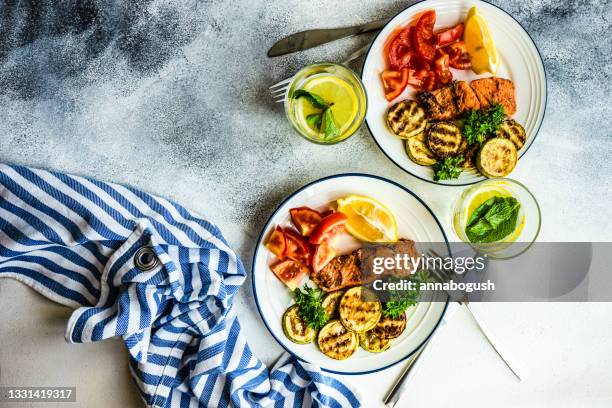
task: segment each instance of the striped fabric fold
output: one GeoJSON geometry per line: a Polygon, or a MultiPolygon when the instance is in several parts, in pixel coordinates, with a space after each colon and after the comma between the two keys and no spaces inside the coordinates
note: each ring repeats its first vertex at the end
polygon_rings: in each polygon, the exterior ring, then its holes
{"type": "Polygon", "coordinates": [[[226,242],[218,228],[203,218],[173,202],[123,186],[54,172],[17,166],[0,165],[0,277],[17,279],[54,301],[75,309],[67,325],[66,340],[75,343],[98,341],[120,335],[129,351],[130,369],[146,405],[152,407],[260,407],[359,407],[360,403],[356,392],[329,374],[286,353],[270,370],[250,351],[232,307],[232,299],[247,277],[242,263],[226,242]],[[135,262],[135,257],[141,248],[148,248],[154,261],[150,270],[135,262]]]}

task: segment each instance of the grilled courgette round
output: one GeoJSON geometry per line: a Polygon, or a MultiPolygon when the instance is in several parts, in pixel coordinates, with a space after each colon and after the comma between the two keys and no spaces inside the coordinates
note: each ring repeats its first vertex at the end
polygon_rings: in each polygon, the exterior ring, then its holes
{"type": "Polygon", "coordinates": [[[480,172],[484,175],[491,178],[502,177],[506,176],[513,170],[516,165],[518,158],[517,150],[513,142],[508,139],[502,138],[492,138],[485,142],[478,153],[477,160],[477,166],[480,172]]]}
{"type": "Polygon", "coordinates": [[[375,353],[382,352],[386,350],[390,347],[393,340],[387,339],[382,339],[370,331],[359,334],[360,346],[364,349],[369,352],[375,353]]]}
{"type": "Polygon", "coordinates": [[[375,294],[367,289],[362,287],[354,287],[345,292],[340,301],[339,308],[340,321],[348,330],[359,333],[372,329],[376,325],[380,318],[382,310],[381,304],[377,299],[375,294]]]}
{"type": "Polygon", "coordinates": [[[338,306],[341,298],[345,291],[340,290],[338,291],[330,292],[323,297],[322,304],[328,316],[332,319],[336,319],[339,317],[338,310],[338,306]]]}
{"type": "Polygon", "coordinates": [[[410,159],[414,162],[420,165],[426,166],[430,166],[436,164],[437,160],[435,156],[431,151],[427,145],[425,135],[425,131],[411,137],[405,141],[406,151],[410,159]]]}
{"type": "Polygon", "coordinates": [[[390,107],[387,113],[387,123],[390,129],[400,138],[407,139],[423,131],[427,123],[426,115],[424,109],[419,106],[416,101],[408,100],[404,100],[390,107]]]}
{"type": "Polygon", "coordinates": [[[508,119],[502,122],[496,133],[496,137],[500,137],[508,139],[512,141],[517,149],[518,151],[522,148],[525,143],[526,139],[526,134],[525,130],[522,125],[515,121],[516,120],[508,119]]]}
{"type": "Polygon", "coordinates": [[[293,342],[300,344],[306,344],[313,341],[317,333],[315,329],[308,327],[298,313],[299,309],[297,305],[293,305],[286,310],[282,317],[282,325],[285,335],[293,342]]]}
{"type": "Polygon", "coordinates": [[[474,144],[470,146],[469,146],[463,154],[464,156],[464,160],[461,165],[463,168],[467,170],[472,169],[476,166],[476,162],[478,150],[480,146],[479,144],[474,144]]]}
{"type": "Polygon", "coordinates": [[[319,332],[317,340],[318,346],[322,353],[331,358],[338,360],[343,360],[351,356],[355,351],[359,344],[358,336],[357,334],[346,329],[342,323],[338,320],[332,320],[325,325],[319,332]]]}
{"type": "Polygon", "coordinates": [[[460,150],[463,139],[460,128],[451,122],[439,122],[434,124],[427,130],[426,135],[428,146],[433,153],[440,158],[456,155],[460,150]]]}
{"type": "Polygon", "coordinates": [[[402,334],[406,327],[406,316],[403,312],[398,318],[394,318],[387,316],[383,316],[379,321],[375,327],[371,331],[371,333],[382,339],[393,339],[398,337],[402,334]]]}

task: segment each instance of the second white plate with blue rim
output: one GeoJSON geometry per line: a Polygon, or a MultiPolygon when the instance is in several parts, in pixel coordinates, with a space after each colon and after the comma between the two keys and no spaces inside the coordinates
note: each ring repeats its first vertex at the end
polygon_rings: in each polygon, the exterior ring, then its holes
{"type": "MultiPolygon", "coordinates": [[[[407,312],[407,327],[403,334],[395,340],[389,349],[381,353],[370,353],[360,348],[348,359],[339,361],[330,358],[321,353],[315,343],[302,345],[291,342],[284,334],[281,322],[281,318],[286,309],[294,303],[293,293],[270,271],[270,265],[277,260],[265,247],[265,240],[276,226],[291,227],[289,210],[295,207],[306,206],[319,210],[333,208],[337,199],[355,194],[369,196],[385,204],[397,219],[399,237],[412,239],[418,242],[445,243],[448,250],[448,242],[444,231],[439,221],[427,205],[415,194],[401,185],[384,178],[368,174],[346,173],[327,177],[313,182],[304,186],[286,198],[268,219],[259,237],[252,263],[252,279],[254,295],[257,307],[263,321],[272,335],[283,348],[300,359],[317,365],[326,371],[343,374],[364,374],[384,369],[409,357],[433,334],[442,319],[448,304],[446,295],[440,294],[427,302],[421,302],[407,312]]],[[[342,240],[338,247],[339,253],[347,253],[361,244],[349,237],[342,240]]]]}

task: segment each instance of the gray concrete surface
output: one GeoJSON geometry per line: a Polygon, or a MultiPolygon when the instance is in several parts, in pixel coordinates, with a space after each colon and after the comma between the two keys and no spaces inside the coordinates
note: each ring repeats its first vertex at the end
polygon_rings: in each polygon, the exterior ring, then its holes
{"type": "MultiPolygon", "coordinates": [[[[219,226],[249,268],[254,243],[268,215],[285,195],[307,182],[326,175],[347,171],[369,172],[397,180],[424,198],[448,227],[448,208],[461,189],[435,186],[416,179],[396,168],[378,149],[365,128],[349,140],[333,147],[312,145],[293,132],[280,106],[273,105],[266,88],[308,63],[324,60],[340,60],[370,37],[347,39],[302,53],[270,60],[264,55],[273,42],[288,33],[314,27],[329,27],[363,22],[395,14],[411,2],[378,1],[171,1],[165,0],[113,1],[22,1],[0,0],[0,161],[47,168],[128,184],[175,200],[206,215],[219,226]]],[[[570,2],[563,0],[493,1],[515,16],[533,37],[542,54],[548,76],[548,111],[539,136],[512,176],[526,184],[538,198],[543,212],[542,240],[612,240],[612,132],[608,123],[612,113],[612,42],[612,1],[570,2]]],[[[258,320],[249,280],[236,299],[245,329],[257,335],[256,352],[268,363],[278,357],[279,349],[258,320]]],[[[13,353],[0,353],[0,367],[7,366],[13,353]]],[[[0,299],[14,292],[0,280],[0,299]]],[[[2,319],[13,318],[1,310],[2,319]]],[[[7,381],[5,368],[0,382],[7,381]]]]}

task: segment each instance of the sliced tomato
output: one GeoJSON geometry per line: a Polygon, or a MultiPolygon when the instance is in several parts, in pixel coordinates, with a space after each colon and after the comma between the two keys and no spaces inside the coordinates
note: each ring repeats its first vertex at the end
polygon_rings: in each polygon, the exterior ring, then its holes
{"type": "Polygon", "coordinates": [[[465,44],[463,41],[458,41],[443,48],[443,51],[449,55],[449,63],[450,67],[464,70],[471,69],[471,62],[470,57],[465,44]]]}
{"type": "Polygon", "coordinates": [[[333,247],[324,242],[315,247],[312,257],[311,266],[312,264],[312,269],[316,272],[320,271],[324,267],[336,256],[336,252],[333,247]]]}
{"type": "Polygon", "coordinates": [[[433,33],[436,17],[435,11],[430,10],[424,13],[423,13],[417,22],[413,35],[413,46],[414,48],[421,58],[428,62],[434,62],[436,47],[435,40],[433,33]]]}
{"type": "Polygon", "coordinates": [[[421,15],[418,20],[416,24],[416,30],[420,33],[421,37],[427,40],[432,39],[434,32],[434,28],[436,20],[436,14],[435,10],[428,10],[421,15]]]}
{"type": "Polygon", "coordinates": [[[385,98],[389,101],[391,101],[399,96],[403,92],[406,87],[408,83],[409,72],[407,68],[404,68],[400,71],[385,70],[381,75],[385,94],[385,98]]]}
{"type": "Polygon", "coordinates": [[[285,257],[293,260],[301,262],[309,266],[310,262],[311,252],[310,247],[306,241],[296,232],[289,229],[285,229],[284,232],[286,243],[285,257]]]}
{"type": "Polygon", "coordinates": [[[312,244],[322,244],[320,243],[330,240],[334,236],[342,232],[347,221],[347,216],[340,212],[334,212],[323,219],[316,228],[312,235],[310,237],[309,242],[312,244]]]}
{"type": "Polygon", "coordinates": [[[414,26],[409,26],[398,32],[391,41],[387,51],[387,57],[391,70],[399,71],[402,68],[407,67],[413,53],[412,39],[413,35],[414,26]]]}
{"type": "Polygon", "coordinates": [[[285,257],[286,245],[286,241],[285,236],[282,229],[278,226],[276,226],[265,245],[270,251],[280,259],[282,259],[285,257]]]}
{"type": "Polygon", "coordinates": [[[319,212],[308,207],[297,207],[289,210],[292,221],[302,236],[309,236],[322,219],[323,217],[319,212]]]}
{"type": "Polygon", "coordinates": [[[276,276],[292,291],[299,286],[301,282],[309,273],[309,268],[302,263],[294,260],[286,259],[287,260],[282,260],[272,265],[271,269],[276,276]]]}
{"type": "Polygon", "coordinates": [[[435,33],[436,41],[436,45],[439,47],[443,47],[447,45],[460,40],[463,34],[464,28],[464,23],[460,23],[452,27],[439,31],[435,33]]]}
{"type": "Polygon", "coordinates": [[[441,52],[439,56],[435,62],[435,67],[437,79],[439,83],[444,85],[449,83],[453,78],[453,76],[450,70],[449,63],[449,57],[446,53],[441,52]]]}

